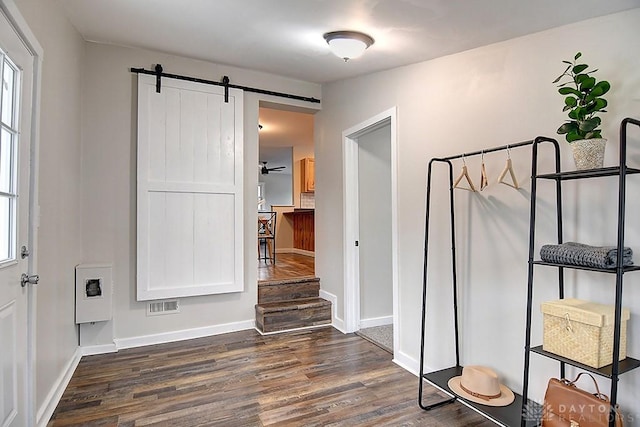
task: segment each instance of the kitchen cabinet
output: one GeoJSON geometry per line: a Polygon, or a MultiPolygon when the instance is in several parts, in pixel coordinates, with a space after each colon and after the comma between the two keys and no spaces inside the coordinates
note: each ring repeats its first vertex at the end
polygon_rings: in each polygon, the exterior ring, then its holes
{"type": "Polygon", "coordinates": [[[313,209],[296,209],[292,212],[288,212],[284,213],[285,217],[293,218],[293,244],[294,248],[303,250],[305,251],[314,252],[315,248],[314,211],[313,209]]]}
{"type": "Polygon", "coordinates": [[[302,179],[301,188],[302,192],[315,192],[315,163],[314,158],[305,158],[300,161],[301,163],[301,181],[302,179]]]}

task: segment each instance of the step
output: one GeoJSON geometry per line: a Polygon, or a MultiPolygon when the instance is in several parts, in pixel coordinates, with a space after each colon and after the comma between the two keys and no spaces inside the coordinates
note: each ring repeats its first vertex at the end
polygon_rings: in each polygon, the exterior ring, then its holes
{"type": "Polygon", "coordinates": [[[256,316],[256,325],[258,329],[264,333],[314,326],[325,325],[331,324],[332,317],[331,310],[331,302],[320,298],[309,298],[292,301],[273,302],[267,303],[257,304],[255,308],[256,316]]]}
{"type": "Polygon", "coordinates": [[[319,296],[319,288],[320,290],[319,278],[311,276],[288,279],[265,281],[258,282],[258,304],[287,301],[299,299],[316,298],[319,296]]]}

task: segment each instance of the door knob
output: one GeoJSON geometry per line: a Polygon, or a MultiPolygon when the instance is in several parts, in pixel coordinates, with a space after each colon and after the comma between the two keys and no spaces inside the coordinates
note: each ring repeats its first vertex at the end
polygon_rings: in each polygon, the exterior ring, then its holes
{"type": "Polygon", "coordinates": [[[38,284],[39,280],[39,276],[37,275],[28,275],[24,272],[21,276],[21,286],[24,287],[28,284],[38,284]]]}

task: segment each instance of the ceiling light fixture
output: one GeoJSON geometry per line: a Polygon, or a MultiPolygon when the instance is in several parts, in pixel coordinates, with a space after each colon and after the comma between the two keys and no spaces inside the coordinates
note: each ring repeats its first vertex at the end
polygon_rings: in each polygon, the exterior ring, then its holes
{"type": "Polygon", "coordinates": [[[374,43],[374,39],[368,35],[360,32],[352,31],[336,31],[325,33],[323,36],[333,53],[337,56],[341,58],[346,62],[350,59],[358,57],[369,47],[374,43]]]}

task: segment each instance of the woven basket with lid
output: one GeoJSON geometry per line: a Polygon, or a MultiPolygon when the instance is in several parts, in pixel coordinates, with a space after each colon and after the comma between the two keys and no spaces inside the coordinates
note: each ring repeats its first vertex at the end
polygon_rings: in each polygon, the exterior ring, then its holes
{"type": "MultiPolygon", "coordinates": [[[[541,309],[543,316],[543,350],[562,356],[595,368],[599,368],[611,364],[613,359],[614,306],[601,304],[577,299],[569,298],[541,303],[541,309]]],[[[619,359],[623,360],[626,356],[627,343],[626,330],[626,324],[631,315],[628,309],[623,309],[622,317],[619,359]]]]}

